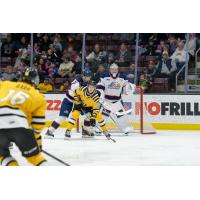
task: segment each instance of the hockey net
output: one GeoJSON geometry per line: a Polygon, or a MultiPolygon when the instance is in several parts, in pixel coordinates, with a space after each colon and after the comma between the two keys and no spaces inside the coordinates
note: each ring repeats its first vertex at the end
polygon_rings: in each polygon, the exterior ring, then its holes
{"type": "MultiPolygon", "coordinates": [[[[138,132],[142,134],[154,134],[157,132],[156,131],[151,121],[151,117],[148,112],[147,109],[147,104],[145,101],[144,96],[144,92],[142,88],[141,87],[137,87],[135,93],[125,97],[123,100],[124,104],[124,109],[126,110],[128,110],[132,109],[132,110],[128,115],[127,113],[128,119],[128,124],[133,128],[132,132],[138,132]]],[[[122,131],[118,125],[111,120],[108,123],[109,131],[112,132],[122,132],[122,131]]]]}
{"type": "MultiPolygon", "coordinates": [[[[147,108],[147,104],[145,101],[144,96],[144,92],[142,88],[141,87],[137,87],[135,93],[127,96],[122,97],[124,104],[124,109],[127,111],[131,109],[132,110],[131,112],[127,114],[128,118],[128,123],[131,128],[132,126],[132,132],[135,132],[143,134],[154,134],[157,132],[156,131],[151,121],[151,117],[148,113],[147,108]]],[[[122,131],[117,123],[116,123],[111,119],[110,119],[107,124],[108,126],[109,132],[116,133],[122,132],[122,131]]],[[[82,123],[82,119],[77,122],[77,132],[80,132],[80,128],[82,123]]]]}

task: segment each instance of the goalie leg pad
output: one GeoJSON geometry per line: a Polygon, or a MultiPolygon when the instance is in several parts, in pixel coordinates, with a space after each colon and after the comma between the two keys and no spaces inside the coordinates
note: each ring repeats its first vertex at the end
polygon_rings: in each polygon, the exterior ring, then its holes
{"type": "Polygon", "coordinates": [[[130,131],[133,130],[129,123],[129,120],[127,115],[122,115],[124,116],[116,117],[116,119],[117,123],[121,126],[120,127],[124,133],[132,132],[130,131]]]}
{"type": "MultiPolygon", "coordinates": [[[[113,118],[116,122],[116,123],[123,132],[126,133],[131,132],[131,130],[133,130],[129,123],[129,119],[127,115],[128,114],[122,115],[114,115],[113,113],[113,118]]],[[[114,107],[118,109],[116,110],[118,113],[123,112],[125,111],[123,105],[123,101],[119,101],[113,104],[114,105],[116,106],[114,107]]]]}

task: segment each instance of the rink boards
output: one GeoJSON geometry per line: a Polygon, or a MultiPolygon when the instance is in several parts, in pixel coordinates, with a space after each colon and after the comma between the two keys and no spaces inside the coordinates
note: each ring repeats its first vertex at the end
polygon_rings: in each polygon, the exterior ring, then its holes
{"type": "MultiPolygon", "coordinates": [[[[164,95],[160,94],[154,95],[149,94],[144,96],[144,112],[143,114],[144,122],[151,122],[155,129],[168,130],[200,130],[200,95],[164,95]]],[[[63,94],[45,94],[47,102],[47,111],[46,115],[47,121],[47,126],[58,116],[62,100],[66,96],[63,94]]],[[[137,126],[139,123],[141,114],[139,109],[140,101],[140,95],[135,95],[131,96],[123,96],[123,100],[126,111],[131,108],[133,109],[133,112],[129,114],[129,119],[131,123],[137,126]]],[[[115,125],[111,120],[109,123],[110,126],[114,127],[115,125]]],[[[65,127],[66,123],[62,123],[62,127],[65,127]]]]}

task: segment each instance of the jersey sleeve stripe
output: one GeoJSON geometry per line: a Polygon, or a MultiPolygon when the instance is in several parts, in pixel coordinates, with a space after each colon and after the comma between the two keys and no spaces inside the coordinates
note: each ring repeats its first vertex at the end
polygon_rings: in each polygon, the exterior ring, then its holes
{"type": "Polygon", "coordinates": [[[45,119],[45,116],[32,116],[32,118],[43,119],[45,119]]]}
{"type": "Polygon", "coordinates": [[[4,106],[0,107],[0,114],[8,114],[12,115],[10,114],[15,115],[20,117],[21,116],[26,117],[24,112],[21,110],[17,108],[16,109],[12,109],[12,107],[7,106],[4,106]]]}
{"type": "Polygon", "coordinates": [[[37,140],[41,140],[42,138],[41,134],[40,136],[35,139],[37,140]]]}
{"type": "Polygon", "coordinates": [[[41,123],[41,122],[45,123],[45,118],[39,118],[41,119],[36,118],[32,118],[32,122],[41,123]]]}
{"type": "Polygon", "coordinates": [[[95,103],[100,100],[98,99],[100,98],[96,98],[95,100],[94,98],[95,103]]]}
{"type": "Polygon", "coordinates": [[[30,124],[41,125],[45,125],[45,122],[33,122],[30,124]]]}
{"type": "Polygon", "coordinates": [[[35,133],[38,134],[36,133],[41,133],[41,130],[35,129],[34,128],[34,133],[35,133]]]}
{"type": "Polygon", "coordinates": [[[0,117],[13,116],[21,117],[22,118],[27,118],[24,116],[16,114],[9,113],[7,114],[0,114],[0,117]]]}
{"type": "Polygon", "coordinates": [[[94,100],[95,97],[99,97],[99,95],[97,93],[93,95],[92,97],[94,100]]]}
{"type": "Polygon", "coordinates": [[[0,106],[0,110],[2,108],[8,108],[14,110],[21,110],[19,108],[15,108],[10,106],[0,106]]]}

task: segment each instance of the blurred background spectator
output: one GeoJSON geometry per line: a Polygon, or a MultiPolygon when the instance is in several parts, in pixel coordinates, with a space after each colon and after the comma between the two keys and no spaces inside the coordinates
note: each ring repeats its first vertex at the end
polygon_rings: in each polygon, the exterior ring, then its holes
{"type": "Polygon", "coordinates": [[[45,78],[44,82],[39,84],[38,87],[39,91],[43,93],[49,92],[53,91],[53,88],[51,84],[50,85],[50,81],[49,78],[45,78]]]}
{"type": "Polygon", "coordinates": [[[60,87],[59,91],[63,92],[64,91],[65,91],[70,88],[70,81],[68,79],[67,81],[63,83],[60,87]]]}
{"type": "Polygon", "coordinates": [[[164,51],[162,54],[162,58],[158,63],[156,69],[157,67],[156,76],[156,77],[163,78],[168,78],[169,80],[170,85],[172,90],[176,89],[175,88],[175,79],[177,68],[176,62],[171,57],[170,59],[167,51],[164,51]]]}
{"type": "Polygon", "coordinates": [[[177,40],[174,35],[170,35],[168,39],[169,45],[169,55],[172,55],[176,49],[177,47],[177,40]]]}
{"type": "MultiPolygon", "coordinates": [[[[189,56],[189,67],[194,67],[195,65],[195,58],[196,44],[196,38],[194,34],[190,34],[189,37],[189,45],[188,43],[189,52],[188,50],[189,56]]],[[[186,48],[186,43],[185,46],[185,51],[187,47],[186,48]]]]}
{"type": "Polygon", "coordinates": [[[109,73],[106,73],[106,69],[104,65],[102,64],[101,63],[98,67],[97,72],[96,70],[96,74],[95,72],[93,78],[95,81],[95,82],[99,82],[101,80],[99,79],[104,77],[109,73]]]}
{"type": "MultiPolygon", "coordinates": [[[[81,74],[82,60],[82,34],[44,33],[34,33],[34,54],[33,65],[38,71],[40,79],[40,83],[44,83],[47,76],[49,79],[49,84],[53,86],[53,91],[64,91],[76,77],[81,74]]],[[[156,82],[156,78],[163,80],[166,78],[171,89],[175,88],[175,78],[177,73],[183,66],[186,62],[186,53],[185,34],[170,33],[164,34],[151,33],[147,34],[140,34],[138,68],[137,83],[149,83],[146,92],[150,91],[156,82]]],[[[135,79],[135,53],[135,41],[136,35],[131,33],[108,33],[100,34],[86,34],[86,50],[84,60],[84,67],[89,67],[93,73],[95,80],[97,81],[108,73],[109,66],[115,62],[119,65],[121,73],[123,73],[130,82],[134,83],[135,79]]],[[[22,33],[24,34],[8,34],[2,39],[1,54],[1,77],[9,79],[18,79],[22,71],[26,66],[30,66],[30,57],[31,51],[30,38],[30,34],[22,33]],[[14,67],[7,67],[8,65],[14,67]]],[[[189,47],[189,58],[190,56],[189,67],[195,67],[195,54],[196,50],[200,45],[200,38],[199,34],[190,34],[189,47]]],[[[184,70],[179,78],[183,79],[184,75],[184,70]]]]}
{"type": "MultiPolygon", "coordinates": [[[[125,74],[127,80],[132,83],[135,83],[135,64],[130,64],[129,68],[127,70],[124,74],[125,74]]],[[[138,69],[137,76],[138,77],[137,84],[138,84],[140,77],[140,69],[138,69]]]]}
{"type": "Polygon", "coordinates": [[[1,79],[3,80],[7,80],[12,81],[16,80],[16,75],[15,74],[12,66],[8,65],[6,68],[6,71],[3,73],[2,74],[1,79]]]}
{"type": "Polygon", "coordinates": [[[156,75],[157,69],[155,64],[154,61],[150,60],[148,64],[148,69],[147,67],[146,73],[147,77],[152,81],[156,75]]]}
{"type": "Polygon", "coordinates": [[[14,43],[12,39],[12,35],[10,34],[8,34],[6,39],[5,40],[2,44],[1,49],[1,55],[7,57],[12,57],[14,54],[14,43]]]}
{"type": "Polygon", "coordinates": [[[145,92],[149,90],[152,84],[152,83],[145,74],[141,74],[140,77],[139,86],[142,87],[142,88],[145,92]]]}
{"type": "Polygon", "coordinates": [[[172,53],[171,59],[175,61],[177,66],[178,70],[180,70],[186,62],[186,52],[184,48],[184,43],[183,41],[179,41],[176,49],[173,54],[172,53]]]}
{"type": "Polygon", "coordinates": [[[143,52],[143,55],[154,56],[156,55],[156,45],[154,44],[154,40],[155,40],[154,36],[151,36],[149,39],[148,45],[146,46],[146,50],[144,54],[143,52]]]}
{"type": "Polygon", "coordinates": [[[118,67],[126,67],[130,65],[131,59],[131,53],[128,49],[128,48],[127,44],[123,42],[124,43],[121,43],[119,51],[117,54],[115,62],[120,66],[118,67]]]}
{"type": "Polygon", "coordinates": [[[74,64],[71,60],[71,59],[70,55],[67,55],[64,59],[62,64],[61,62],[59,69],[58,68],[58,73],[62,78],[67,77],[68,77],[71,72],[72,74],[72,72],[74,65],[74,64]]]}
{"type": "Polygon", "coordinates": [[[90,53],[89,54],[86,58],[87,62],[89,63],[91,67],[91,71],[94,72],[96,72],[97,68],[98,68],[99,64],[103,64],[106,63],[107,52],[100,49],[100,48],[99,44],[95,44],[93,51],[90,53]]]}

